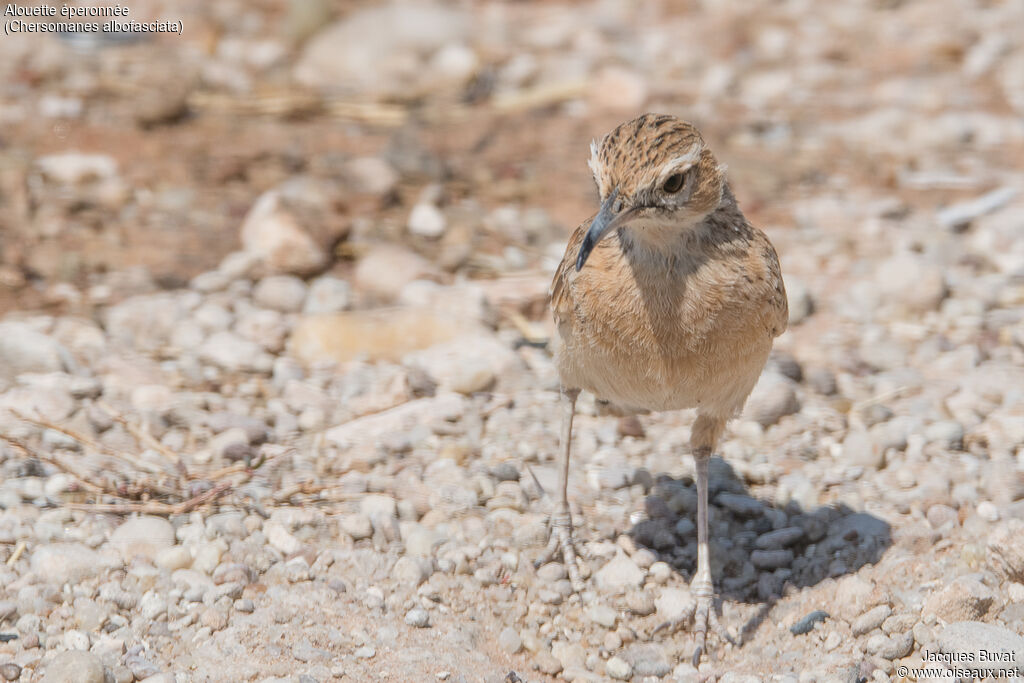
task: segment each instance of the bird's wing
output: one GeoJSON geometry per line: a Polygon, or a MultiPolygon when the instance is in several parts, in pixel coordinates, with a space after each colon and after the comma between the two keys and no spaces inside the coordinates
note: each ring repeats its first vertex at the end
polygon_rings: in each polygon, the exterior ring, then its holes
{"type": "Polygon", "coordinates": [[[556,270],[550,289],[551,311],[556,323],[563,321],[571,314],[572,304],[568,292],[569,285],[568,281],[575,269],[575,261],[580,248],[593,219],[592,218],[585,221],[574,230],[569,240],[561,262],[556,270]]]}

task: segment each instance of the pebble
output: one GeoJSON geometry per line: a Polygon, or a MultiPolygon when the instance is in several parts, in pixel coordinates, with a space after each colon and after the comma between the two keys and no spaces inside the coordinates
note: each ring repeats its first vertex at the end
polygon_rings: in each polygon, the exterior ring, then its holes
{"type": "Polygon", "coordinates": [[[419,606],[408,611],[405,616],[404,620],[406,624],[418,628],[425,628],[429,626],[430,622],[430,618],[428,612],[419,606]]]}
{"type": "Polygon", "coordinates": [[[13,321],[2,321],[0,325],[0,380],[12,381],[21,373],[40,373],[59,372],[64,369],[63,359],[69,354],[58,342],[25,323],[13,321]]]}
{"type": "Polygon", "coordinates": [[[606,663],[605,671],[610,678],[617,680],[630,680],[633,675],[633,668],[628,662],[617,656],[612,656],[606,663]]]}
{"type": "Polygon", "coordinates": [[[973,620],[984,615],[992,605],[996,597],[994,592],[975,578],[968,576],[961,576],[943,588],[932,593],[925,602],[921,616],[933,615],[948,622],[973,620]]]}
{"type": "Polygon", "coordinates": [[[412,234],[429,239],[437,239],[444,234],[447,224],[444,214],[438,207],[428,203],[419,203],[414,206],[409,216],[408,223],[408,229],[412,234]]]}
{"type": "Polygon", "coordinates": [[[306,275],[316,272],[325,266],[328,259],[325,253],[301,224],[294,214],[285,207],[279,190],[270,190],[259,197],[251,208],[242,225],[240,234],[244,250],[262,260],[271,271],[285,274],[306,275]]]}
{"type": "Polygon", "coordinates": [[[780,549],[778,550],[756,550],[751,553],[750,558],[751,562],[757,567],[763,569],[776,569],[791,566],[794,556],[792,551],[788,549],[780,549]]]}
{"type": "Polygon", "coordinates": [[[42,679],[42,683],[104,683],[105,677],[103,664],[97,656],[88,652],[73,650],[58,654],[47,666],[42,679]]]}
{"type": "Polygon", "coordinates": [[[427,579],[429,575],[423,563],[411,557],[402,557],[396,562],[391,574],[396,580],[406,585],[417,586],[427,579]]]}
{"type": "MultiPolygon", "coordinates": [[[[988,624],[975,621],[957,621],[947,625],[940,630],[936,639],[939,651],[952,655],[959,654],[963,657],[971,657],[977,662],[978,652],[1008,653],[1019,674],[1024,674],[1024,638],[1010,630],[994,624],[988,624]]],[[[972,661],[967,658],[960,661],[972,661]]],[[[994,661],[992,666],[999,666],[994,661]]]]}
{"type": "Polygon", "coordinates": [[[1024,537],[1024,521],[1017,519],[1009,519],[999,524],[989,535],[986,547],[986,560],[988,565],[997,575],[1019,583],[1024,583],[1024,549],[1020,540],[1024,537]]]}
{"type": "Polygon", "coordinates": [[[326,275],[315,279],[310,283],[303,307],[302,312],[307,315],[316,315],[337,313],[346,310],[351,307],[353,298],[350,284],[346,280],[326,275]]]}
{"type": "Polygon", "coordinates": [[[522,650],[523,644],[519,634],[513,627],[506,627],[499,633],[498,640],[498,644],[501,650],[509,654],[516,654],[522,650]]]}
{"type": "Polygon", "coordinates": [[[553,676],[559,674],[563,669],[563,665],[550,651],[542,650],[534,655],[534,661],[535,667],[542,673],[553,676]]]}
{"type": "Polygon", "coordinates": [[[805,535],[804,529],[797,527],[785,527],[761,535],[756,539],[755,544],[758,549],[767,550],[778,550],[793,545],[803,539],[805,535]]]}
{"type": "Polygon", "coordinates": [[[881,626],[884,621],[889,617],[892,611],[888,605],[878,605],[860,616],[850,625],[854,636],[858,636],[866,634],[881,626]]]}
{"type": "Polygon", "coordinates": [[[307,285],[297,277],[289,275],[278,275],[264,278],[257,283],[252,294],[254,303],[265,308],[285,313],[299,312],[303,308],[307,293],[307,285]]]}
{"type": "Polygon", "coordinates": [[[764,372],[747,400],[743,415],[748,419],[760,423],[764,428],[777,423],[781,418],[799,411],[800,405],[796,392],[796,384],[791,380],[778,372],[764,372]]]}
{"type": "Polygon", "coordinates": [[[809,613],[803,617],[792,626],[790,628],[791,633],[795,635],[803,635],[812,631],[816,623],[822,623],[831,616],[823,610],[816,610],[809,613]]]}
{"type": "Polygon", "coordinates": [[[148,516],[142,516],[127,520],[114,531],[110,538],[110,546],[118,552],[126,563],[136,556],[140,556],[152,561],[163,551],[175,545],[175,531],[172,525],[164,518],[148,516]]]}
{"type": "Polygon", "coordinates": [[[372,536],[373,530],[372,522],[368,516],[362,513],[353,513],[355,514],[344,515],[339,518],[339,528],[354,540],[358,541],[372,536]]]}
{"type": "Polygon", "coordinates": [[[112,559],[109,554],[101,553],[79,543],[56,543],[37,547],[32,554],[31,563],[33,572],[44,581],[59,585],[66,583],[75,584],[102,573],[106,570],[119,566],[120,562],[112,559]]]}
{"type": "Polygon", "coordinates": [[[17,681],[21,676],[22,668],[17,664],[13,662],[7,662],[0,666],[0,676],[2,676],[5,681],[17,681]]]}
{"type": "Polygon", "coordinates": [[[594,623],[604,628],[610,629],[615,627],[617,619],[617,615],[614,609],[605,605],[593,605],[587,610],[588,618],[594,623]]]}
{"type": "Polygon", "coordinates": [[[646,574],[630,557],[620,552],[617,556],[607,563],[593,576],[598,587],[609,592],[615,592],[642,585],[646,574]]]}
{"type": "Polygon", "coordinates": [[[636,644],[625,649],[620,656],[631,665],[634,675],[662,677],[668,675],[672,670],[669,658],[661,645],[655,644],[636,644]]]}

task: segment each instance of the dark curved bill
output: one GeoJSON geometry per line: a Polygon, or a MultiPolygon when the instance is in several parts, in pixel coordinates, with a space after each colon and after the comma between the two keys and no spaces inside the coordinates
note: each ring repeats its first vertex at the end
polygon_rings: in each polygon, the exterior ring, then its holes
{"type": "Polygon", "coordinates": [[[596,244],[612,230],[620,224],[622,213],[616,214],[614,208],[618,193],[618,188],[615,188],[601,205],[599,212],[592,222],[585,236],[576,261],[576,272],[580,271],[585,263],[596,244]]]}

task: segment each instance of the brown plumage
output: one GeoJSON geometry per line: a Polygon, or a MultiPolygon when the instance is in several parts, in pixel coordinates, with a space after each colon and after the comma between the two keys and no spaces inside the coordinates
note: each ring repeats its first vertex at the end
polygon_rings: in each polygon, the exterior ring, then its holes
{"type": "Polygon", "coordinates": [[[694,658],[697,662],[703,650],[708,621],[724,637],[732,641],[710,608],[713,593],[707,544],[707,464],[728,419],[741,409],[767,361],[774,338],[785,330],[788,316],[787,301],[776,252],[764,233],[750,225],[738,207],[720,166],[695,127],[672,116],[648,114],[621,125],[592,146],[590,164],[602,201],[601,211],[575,229],[552,284],[551,304],[558,331],[554,339],[555,364],[561,376],[564,400],[561,496],[558,512],[552,517],[552,537],[545,560],[562,553],[574,584],[579,586],[566,491],[572,419],[576,397],[581,389],[617,406],[621,413],[697,408],[691,443],[697,466],[699,564],[692,583],[698,643],[694,658]]]}

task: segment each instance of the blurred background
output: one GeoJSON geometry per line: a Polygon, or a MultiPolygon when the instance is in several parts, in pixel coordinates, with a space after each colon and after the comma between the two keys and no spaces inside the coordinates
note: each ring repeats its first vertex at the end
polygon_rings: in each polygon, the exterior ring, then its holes
{"type": "Polygon", "coordinates": [[[21,636],[0,646],[3,676],[28,679],[85,646],[121,682],[165,672],[224,670],[225,681],[302,674],[298,680],[434,680],[506,680],[505,671],[580,680],[674,673],[689,682],[690,634],[633,642],[684,608],[695,559],[688,412],[617,422],[597,417],[592,399],[581,400],[570,494],[588,561],[595,612],[573,603],[558,565],[533,572],[556,479],[557,377],[548,355],[547,288],[570,231],[597,210],[597,196],[586,164],[591,140],[645,111],[671,113],[694,122],[724,164],[743,211],[777,246],[790,300],[790,325],[741,417],[732,423],[713,468],[713,559],[729,628],[749,627],[745,647],[719,649],[708,671],[813,672],[799,681],[890,680],[896,663],[918,664],[926,647],[973,648],[1020,634],[1024,620],[1024,156],[1024,3],[1019,0],[663,0],[527,1],[130,0],[128,20],[182,21],[182,34],[22,34],[0,36],[0,626],[21,636]],[[806,636],[788,628],[819,608],[833,616],[806,636]],[[943,623],[986,621],[947,633],[943,623]]]}
{"type": "Polygon", "coordinates": [[[141,0],[130,5],[130,20],[181,20],[183,34],[8,35],[0,43],[0,309],[87,303],[91,288],[120,272],[116,295],[151,287],[181,286],[242,246],[241,223],[262,193],[283,191],[321,212],[299,221],[317,245],[306,272],[336,269],[342,276],[373,243],[390,242],[436,266],[441,279],[460,274],[475,278],[551,265],[568,231],[593,212],[595,196],[585,162],[589,142],[621,121],[648,110],[673,113],[696,123],[726,164],[746,213],[783,245],[784,264],[824,294],[856,271],[857,256],[879,257],[915,245],[939,250],[945,244],[996,272],[1019,272],[1022,266],[1018,186],[1024,140],[1024,48],[1014,30],[1024,18],[1020,2],[856,2],[824,7],[802,2],[516,2],[386,3],[313,1],[166,3],[141,0]],[[963,236],[959,229],[1012,203],[1016,224],[999,221],[963,236]],[[979,197],[988,198],[966,213],[942,210],[979,197]]]}

